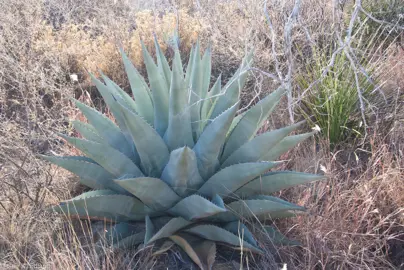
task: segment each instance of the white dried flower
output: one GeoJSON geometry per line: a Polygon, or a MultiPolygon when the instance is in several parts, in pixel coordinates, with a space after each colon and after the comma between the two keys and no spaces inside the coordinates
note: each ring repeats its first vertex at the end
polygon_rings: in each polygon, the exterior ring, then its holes
{"type": "Polygon", "coordinates": [[[317,124],[311,129],[318,132],[322,131],[321,130],[321,129],[317,124]]]}
{"type": "Polygon", "coordinates": [[[324,165],[320,165],[320,170],[324,172],[325,173],[327,173],[328,170],[327,169],[324,165]]]}
{"type": "Polygon", "coordinates": [[[78,75],[76,74],[70,74],[70,78],[73,82],[77,82],[78,80],[78,75]]]}

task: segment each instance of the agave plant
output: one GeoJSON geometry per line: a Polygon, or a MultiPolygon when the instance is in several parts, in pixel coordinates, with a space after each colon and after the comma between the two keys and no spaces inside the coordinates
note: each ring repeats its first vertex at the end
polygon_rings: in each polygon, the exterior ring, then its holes
{"type": "MultiPolygon", "coordinates": [[[[255,135],[286,91],[282,87],[276,90],[245,112],[238,115],[240,92],[245,83],[252,61],[252,51],[245,56],[239,69],[222,89],[220,75],[209,91],[211,74],[211,52],[209,48],[201,56],[199,42],[192,48],[185,74],[177,47],[171,68],[156,40],[157,65],[143,44],[143,54],[148,76],[148,85],[121,49],[121,53],[134,99],[106,76],[102,75],[103,82],[92,76],[94,82],[116,120],[117,126],[113,121],[94,109],[74,100],[75,104],[88,119],[88,123],[73,121],[74,128],[81,134],[82,138],[61,136],[86,156],[42,156],[47,160],[72,172],[80,177],[82,184],[94,189],[51,208],[55,211],[73,217],[94,220],[105,220],[114,222],[105,239],[118,248],[164,243],[178,244],[201,269],[211,268],[215,257],[217,243],[260,253],[262,249],[243,222],[251,218],[268,219],[292,217],[306,208],[269,195],[282,189],[320,179],[318,175],[286,171],[269,171],[280,163],[272,161],[313,133],[287,136],[303,124],[301,123],[255,135]]],[[[280,233],[268,225],[267,230],[270,237],[279,238],[280,233]]]]}

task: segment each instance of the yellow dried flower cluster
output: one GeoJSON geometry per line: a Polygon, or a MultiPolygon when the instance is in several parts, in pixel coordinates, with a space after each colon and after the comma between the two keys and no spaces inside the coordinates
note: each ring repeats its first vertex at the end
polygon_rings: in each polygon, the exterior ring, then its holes
{"type": "Polygon", "coordinates": [[[136,28],[130,36],[129,43],[129,51],[132,61],[136,64],[140,65],[143,61],[140,40],[141,38],[150,51],[153,51],[154,45],[153,34],[157,34],[156,35],[163,51],[167,50],[167,45],[172,42],[172,38],[178,28],[181,44],[183,50],[189,50],[192,45],[204,29],[196,17],[190,16],[186,10],[179,10],[177,14],[171,12],[160,16],[149,10],[144,10],[136,14],[136,28]]]}
{"type": "Polygon", "coordinates": [[[108,29],[100,34],[95,34],[88,31],[86,25],[66,24],[61,29],[55,30],[49,25],[43,25],[43,31],[38,34],[33,42],[33,47],[36,52],[55,57],[67,71],[83,73],[85,69],[98,75],[98,70],[101,70],[107,75],[113,78],[117,78],[121,75],[123,70],[117,47],[122,45],[134,64],[140,67],[143,61],[140,38],[151,51],[154,45],[153,33],[155,33],[164,51],[170,43],[178,25],[178,29],[182,50],[188,51],[199,35],[204,30],[198,19],[188,14],[187,10],[179,10],[178,13],[170,12],[159,14],[149,10],[143,10],[135,14],[135,29],[131,30],[129,25],[122,25],[120,31],[120,39],[113,38],[117,34],[117,29],[108,29]]]}
{"type": "Polygon", "coordinates": [[[118,55],[116,47],[107,37],[103,36],[92,37],[90,33],[86,32],[84,25],[78,25],[70,24],[64,26],[61,30],[54,31],[51,26],[47,25],[44,26],[43,31],[34,42],[34,49],[38,52],[55,57],[64,68],[71,72],[81,72],[85,69],[91,72],[95,72],[99,69],[109,73],[110,65],[113,64],[118,55]]]}

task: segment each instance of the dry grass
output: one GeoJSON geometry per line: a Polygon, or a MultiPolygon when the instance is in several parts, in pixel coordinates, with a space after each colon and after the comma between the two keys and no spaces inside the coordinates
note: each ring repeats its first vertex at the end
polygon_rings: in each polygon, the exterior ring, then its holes
{"type": "MultiPolygon", "coordinates": [[[[321,153],[314,153],[310,157],[324,167],[328,176],[328,181],[314,184],[308,188],[295,188],[285,192],[284,196],[311,208],[310,215],[283,222],[279,226],[290,229],[289,235],[298,239],[304,243],[304,249],[286,249],[284,258],[295,269],[390,269],[403,267],[404,222],[403,172],[403,160],[391,152],[391,143],[382,142],[375,138],[372,144],[372,152],[364,154],[357,151],[358,160],[353,153],[336,153],[332,155],[325,155],[321,153]]],[[[308,149],[298,149],[293,157],[307,157],[308,149]]],[[[296,166],[302,169],[307,168],[308,164],[297,161],[296,166]]]]}
{"type": "MultiPolygon", "coordinates": [[[[72,153],[73,150],[55,136],[55,132],[70,130],[69,120],[81,117],[68,98],[76,97],[87,103],[100,107],[101,102],[90,85],[84,69],[95,72],[100,69],[124,87],[128,87],[116,47],[122,45],[143,73],[139,37],[151,48],[153,41],[151,33],[156,33],[165,50],[169,47],[171,35],[176,27],[178,18],[182,52],[187,52],[199,34],[204,46],[213,45],[213,78],[222,73],[225,81],[234,71],[246,49],[254,47],[256,51],[256,68],[244,94],[245,100],[259,98],[261,94],[274,89],[278,82],[267,77],[266,73],[276,73],[276,62],[272,51],[271,36],[263,11],[262,1],[179,1],[174,4],[167,0],[155,5],[148,1],[59,1],[12,0],[0,2],[0,269],[139,269],[192,269],[191,264],[177,248],[157,258],[151,256],[151,248],[120,252],[102,246],[102,252],[96,252],[93,236],[98,234],[90,230],[87,222],[67,222],[46,212],[46,206],[71,197],[82,189],[73,176],[62,170],[36,159],[35,155],[42,153],[72,153]],[[70,81],[71,73],[79,74],[79,82],[70,81]]],[[[282,247],[275,251],[264,236],[259,241],[268,248],[267,256],[244,258],[243,264],[253,269],[278,269],[286,262],[288,269],[397,269],[404,267],[404,191],[403,178],[404,160],[403,121],[404,57],[403,46],[398,39],[386,49],[366,52],[376,68],[382,90],[388,98],[387,103],[369,106],[368,137],[362,145],[342,145],[337,152],[331,152],[325,140],[319,138],[301,145],[282,158],[291,160],[284,168],[308,172],[324,173],[329,177],[326,181],[282,191],[279,195],[310,208],[311,214],[276,223],[283,233],[302,242],[303,247],[282,247]]],[[[310,49],[313,44],[320,47],[334,36],[338,23],[331,1],[310,0],[302,2],[301,13],[293,34],[293,48],[302,52],[293,57],[295,70],[303,71],[304,57],[311,57],[310,49]]],[[[282,72],[287,69],[282,34],[294,1],[279,1],[271,0],[267,6],[277,37],[275,47],[282,72]]],[[[218,258],[217,269],[240,269],[239,253],[226,253],[218,258]]],[[[277,126],[289,122],[288,109],[285,101],[269,121],[269,126],[277,126]]],[[[349,5],[345,5],[345,16],[349,17],[349,5]]]]}

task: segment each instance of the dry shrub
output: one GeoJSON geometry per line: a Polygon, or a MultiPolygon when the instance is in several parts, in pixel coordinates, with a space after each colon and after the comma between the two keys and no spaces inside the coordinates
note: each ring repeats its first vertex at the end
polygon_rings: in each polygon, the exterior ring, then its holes
{"type": "Polygon", "coordinates": [[[387,50],[386,54],[388,55],[381,66],[381,73],[382,81],[386,83],[383,88],[384,89],[390,92],[397,92],[397,89],[402,91],[404,88],[404,51],[403,44],[392,44],[387,50]],[[385,71],[388,70],[388,72],[385,71]]]}
{"type": "Polygon", "coordinates": [[[382,141],[378,136],[372,140],[372,151],[363,155],[360,150],[355,153],[346,153],[342,151],[331,155],[324,151],[316,151],[314,145],[303,145],[291,153],[295,162],[289,166],[310,172],[324,170],[328,180],[312,184],[308,187],[298,187],[287,190],[281,195],[309,208],[311,214],[280,222],[278,226],[290,237],[298,240],[303,244],[301,248],[284,248],[281,252],[283,260],[288,264],[288,269],[397,269],[404,266],[403,256],[404,252],[404,209],[403,182],[402,178],[404,162],[399,154],[391,151],[391,141],[382,141]]]}
{"type": "Polygon", "coordinates": [[[88,222],[84,221],[67,221],[34,208],[30,207],[26,209],[14,209],[12,216],[4,216],[0,222],[1,229],[0,248],[1,246],[0,255],[2,259],[0,263],[1,269],[123,269],[161,269],[163,265],[170,265],[174,262],[171,257],[165,256],[161,256],[159,262],[155,258],[151,258],[151,248],[141,248],[137,250],[115,251],[101,243],[97,246],[94,241],[94,237],[102,234],[104,230],[109,230],[110,224],[91,228],[88,222]]]}
{"type": "Polygon", "coordinates": [[[179,10],[178,13],[170,12],[164,12],[160,14],[150,10],[142,10],[134,14],[134,26],[126,23],[116,26],[112,29],[108,28],[104,29],[100,32],[99,29],[91,24],[65,24],[59,29],[54,29],[52,25],[47,25],[42,21],[43,27],[33,41],[34,47],[34,51],[41,54],[51,54],[69,73],[77,73],[88,79],[85,70],[98,75],[100,70],[108,76],[117,81],[122,81],[123,75],[123,69],[118,49],[118,47],[123,47],[126,52],[136,66],[142,68],[143,60],[141,45],[140,41],[141,39],[149,50],[154,52],[154,36],[155,34],[161,45],[163,52],[167,50],[168,46],[173,42],[172,38],[176,32],[178,24],[178,32],[181,42],[181,50],[188,52],[197,39],[199,34],[203,33],[203,28],[196,18],[191,17],[186,10],[179,10]]]}
{"type": "Polygon", "coordinates": [[[169,12],[158,14],[150,10],[141,11],[135,14],[136,27],[131,36],[129,42],[129,48],[128,50],[131,55],[131,59],[139,66],[143,63],[143,58],[141,52],[140,40],[142,40],[150,51],[154,51],[154,44],[153,35],[156,35],[163,51],[165,52],[170,44],[174,42],[172,39],[178,28],[178,33],[181,45],[181,49],[185,52],[189,52],[192,45],[194,45],[199,35],[203,36],[205,30],[203,25],[199,22],[198,17],[191,16],[187,10],[182,9],[177,12],[169,12]]]}
{"type": "Polygon", "coordinates": [[[105,70],[106,73],[113,74],[113,68],[116,68],[118,62],[117,60],[119,56],[113,43],[103,36],[92,37],[92,34],[84,30],[87,26],[83,25],[76,25],[72,24],[64,26],[62,29],[55,31],[50,25],[46,25],[43,21],[43,31],[38,34],[33,41],[35,51],[40,54],[51,54],[68,72],[84,74],[84,68],[93,73],[97,73],[98,69],[105,70]]]}

